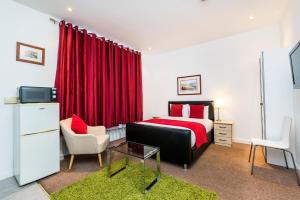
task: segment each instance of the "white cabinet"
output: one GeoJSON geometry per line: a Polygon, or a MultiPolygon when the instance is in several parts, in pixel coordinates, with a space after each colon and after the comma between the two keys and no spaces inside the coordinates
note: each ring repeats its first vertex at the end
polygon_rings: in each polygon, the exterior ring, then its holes
{"type": "Polygon", "coordinates": [[[215,121],[214,124],[214,134],[215,144],[224,146],[231,147],[232,144],[233,122],[229,121],[215,121]]]}
{"type": "Polygon", "coordinates": [[[19,184],[23,185],[47,176],[57,172],[60,170],[59,139],[59,105],[56,103],[36,103],[32,104],[18,104],[15,106],[14,121],[15,122],[14,127],[15,128],[14,135],[14,170],[15,176],[19,184]]]}

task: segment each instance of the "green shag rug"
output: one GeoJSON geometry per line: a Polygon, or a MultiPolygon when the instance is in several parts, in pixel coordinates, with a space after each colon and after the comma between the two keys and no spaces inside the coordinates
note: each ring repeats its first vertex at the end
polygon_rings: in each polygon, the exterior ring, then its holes
{"type": "MultiPolygon", "coordinates": [[[[188,183],[170,176],[164,175],[162,173],[160,180],[145,194],[142,193],[143,189],[142,169],[143,169],[142,165],[134,162],[129,162],[129,166],[124,170],[111,178],[108,178],[106,168],[98,172],[94,173],[86,178],[57,192],[51,194],[51,200],[214,200],[218,199],[216,193],[208,191],[197,186],[188,183]]],[[[155,176],[154,171],[150,169],[146,169],[146,184],[150,183],[155,176]]],[[[124,161],[120,161],[112,165],[112,171],[118,169],[123,165],[124,161]]]]}

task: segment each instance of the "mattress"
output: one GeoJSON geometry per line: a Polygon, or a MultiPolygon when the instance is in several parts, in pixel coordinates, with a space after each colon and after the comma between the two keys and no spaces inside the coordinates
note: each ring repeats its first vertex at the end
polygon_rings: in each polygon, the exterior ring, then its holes
{"type": "MultiPolygon", "coordinates": [[[[168,117],[160,117],[160,119],[178,120],[183,121],[194,122],[202,124],[206,129],[206,133],[210,132],[212,130],[213,126],[213,121],[208,119],[200,119],[192,118],[174,117],[170,117],[166,116],[168,117]]],[[[152,126],[166,127],[171,128],[179,129],[190,130],[191,132],[191,147],[193,147],[195,145],[196,141],[195,133],[191,130],[187,128],[183,127],[182,127],[167,125],[158,124],[146,122],[137,122],[138,124],[142,124],[152,126]]]]}

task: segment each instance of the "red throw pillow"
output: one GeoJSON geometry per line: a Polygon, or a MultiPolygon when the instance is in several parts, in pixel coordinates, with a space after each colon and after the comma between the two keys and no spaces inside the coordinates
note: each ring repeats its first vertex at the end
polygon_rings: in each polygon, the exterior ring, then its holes
{"type": "Polygon", "coordinates": [[[204,117],[204,105],[190,105],[190,118],[196,118],[203,119],[204,117]]]}
{"type": "Polygon", "coordinates": [[[77,134],[87,134],[87,124],[78,116],[74,114],[72,116],[71,129],[77,134]]]}
{"type": "Polygon", "coordinates": [[[177,117],[182,117],[182,113],[183,105],[181,104],[172,104],[171,107],[170,116],[177,117]]]}

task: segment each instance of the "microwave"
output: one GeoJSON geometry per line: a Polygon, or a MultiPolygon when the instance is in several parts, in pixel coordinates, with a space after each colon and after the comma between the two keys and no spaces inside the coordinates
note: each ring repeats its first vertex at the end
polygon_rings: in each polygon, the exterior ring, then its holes
{"type": "Polygon", "coordinates": [[[57,98],[57,92],[56,88],[48,87],[36,87],[26,86],[23,86],[19,87],[19,95],[20,103],[45,103],[56,102],[57,98]]]}

